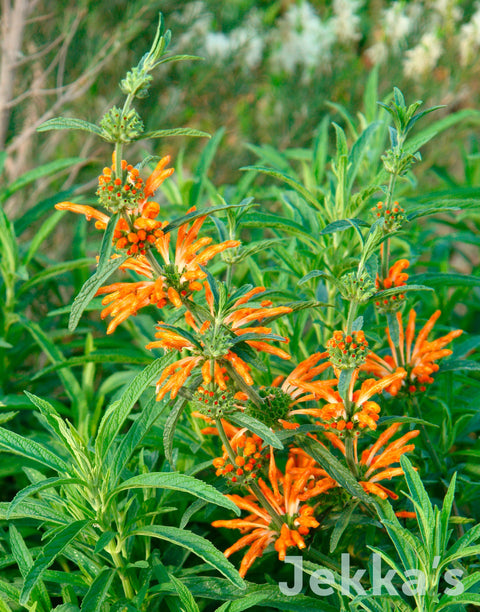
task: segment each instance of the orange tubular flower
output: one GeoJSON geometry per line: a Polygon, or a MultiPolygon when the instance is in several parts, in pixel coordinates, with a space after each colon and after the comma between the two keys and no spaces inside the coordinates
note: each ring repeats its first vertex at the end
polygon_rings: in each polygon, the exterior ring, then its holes
{"type": "MultiPolygon", "coordinates": [[[[181,300],[178,294],[186,293],[186,289],[193,291],[198,291],[202,289],[202,285],[199,281],[205,279],[207,275],[199,266],[205,266],[214,256],[227,249],[236,247],[240,245],[240,241],[230,240],[211,246],[212,238],[204,237],[197,240],[198,234],[207,216],[202,216],[192,222],[191,227],[189,222],[185,223],[179,227],[177,237],[174,261],[170,258],[170,233],[164,234],[160,231],[156,240],[155,245],[164,262],[163,266],[167,284],[172,288],[170,299],[174,305],[181,306],[181,300]]],[[[188,212],[189,214],[197,209],[193,206],[188,212]]]]}
{"type": "MultiPolygon", "coordinates": [[[[216,312],[217,307],[209,284],[205,282],[205,295],[215,326],[208,319],[199,327],[192,314],[188,310],[184,316],[187,323],[195,332],[182,334],[182,329],[171,330],[167,325],[159,324],[155,335],[158,340],[148,344],[147,349],[162,348],[168,350],[190,350],[195,356],[195,365],[201,368],[203,385],[207,390],[212,383],[223,390],[227,390],[225,368],[231,367],[238,376],[248,385],[253,385],[253,379],[250,373],[250,367],[246,361],[253,353],[252,349],[272,354],[284,359],[290,359],[289,353],[268,344],[273,340],[287,343],[287,339],[281,336],[271,336],[271,328],[258,326],[240,327],[242,325],[261,321],[265,318],[291,312],[290,307],[261,307],[237,308],[249,301],[256,294],[264,291],[264,287],[253,289],[237,300],[227,304],[221,312],[216,312]],[[238,340],[244,334],[248,334],[248,338],[243,342],[238,340]]],[[[174,382],[167,380],[170,376],[178,377],[184,375],[180,372],[176,372],[173,364],[168,368],[169,374],[161,378],[162,385],[157,386],[157,396],[160,400],[169,390],[177,388],[174,382]]]]}
{"type": "Polygon", "coordinates": [[[323,426],[338,430],[338,431],[369,428],[375,430],[377,426],[380,410],[380,406],[375,402],[369,400],[372,396],[388,388],[406,376],[405,371],[395,372],[379,380],[369,379],[363,382],[359,390],[354,390],[355,384],[358,377],[359,369],[355,369],[352,375],[348,391],[348,399],[351,404],[351,420],[347,420],[347,414],[344,403],[338,392],[327,385],[320,385],[315,383],[299,382],[299,386],[313,393],[316,399],[325,399],[328,403],[321,408],[301,409],[293,412],[300,414],[305,414],[319,418],[324,421],[323,426]]]}
{"type": "Polygon", "coordinates": [[[155,281],[149,281],[116,283],[103,287],[97,291],[97,295],[109,294],[102,300],[102,304],[107,307],[101,313],[102,320],[109,315],[113,317],[107,328],[107,334],[113,333],[119,324],[126,320],[129,316],[136,315],[139,309],[152,304],[160,308],[166,305],[167,301],[163,286],[163,279],[160,278],[155,281]]]}
{"type": "Polygon", "coordinates": [[[388,327],[386,332],[391,354],[383,358],[372,352],[367,357],[366,363],[362,365],[361,369],[367,371],[376,376],[382,377],[390,375],[394,372],[405,372],[405,377],[396,381],[386,389],[391,395],[397,395],[401,389],[412,393],[426,390],[426,384],[430,384],[434,381],[432,374],[440,368],[436,361],[452,354],[452,350],[443,348],[454,339],[462,334],[462,330],[454,330],[430,343],[427,339],[441,313],[439,309],[434,313],[420,331],[414,344],[416,312],[412,309],[409,314],[407,327],[404,332],[401,313],[396,314],[399,327],[399,347],[394,346],[388,327]]]}
{"type": "MultiPolygon", "coordinates": [[[[370,447],[363,451],[359,462],[357,453],[358,437],[354,437],[354,445],[355,459],[360,479],[359,483],[367,493],[377,495],[383,499],[391,498],[395,500],[399,498],[396,494],[379,483],[381,481],[405,474],[401,467],[391,467],[394,463],[399,463],[401,455],[414,449],[414,444],[405,444],[410,440],[416,437],[420,432],[416,430],[411,431],[386,446],[388,442],[403,424],[397,423],[392,425],[380,435],[377,441],[370,447]],[[379,452],[383,446],[383,451],[379,452]]],[[[329,441],[345,455],[345,444],[332,432],[324,432],[329,441]]],[[[412,513],[404,513],[406,517],[412,513]]]]}
{"type": "Polygon", "coordinates": [[[244,535],[224,552],[227,557],[249,545],[249,549],[244,556],[238,573],[243,577],[257,558],[261,557],[269,544],[274,542],[280,561],[285,559],[287,549],[292,546],[302,549],[306,547],[304,537],[308,535],[311,529],[320,526],[314,515],[314,508],[305,503],[319,494],[337,486],[337,483],[318,467],[314,460],[299,449],[292,449],[286,465],[284,474],[277,468],[274,461],[269,473],[270,487],[259,477],[258,483],[263,494],[277,515],[276,522],[261,505],[252,490],[249,496],[227,495],[240,509],[248,512],[248,516],[242,519],[224,520],[213,521],[212,526],[240,530],[244,535]],[[281,527],[277,526],[280,519],[281,527]]]}
{"type": "MultiPolygon", "coordinates": [[[[404,270],[410,266],[408,259],[400,259],[391,266],[387,278],[381,279],[377,274],[376,284],[377,290],[390,289],[396,287],[401,287],[406,285],[409,275],[404,270]]],[[[405,299],[405,295],[401,293],[386,298],[382,301],[376,301],[375,306],[382,312],[390,312],[393,310],[397,310],[405,299]]]]}

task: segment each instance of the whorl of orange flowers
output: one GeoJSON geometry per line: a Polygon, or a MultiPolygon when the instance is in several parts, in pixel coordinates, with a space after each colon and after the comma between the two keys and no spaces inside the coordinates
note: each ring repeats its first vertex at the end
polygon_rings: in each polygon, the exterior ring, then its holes
{"type": "Polygon", "coordinates": [[[320,408],[304,408],[294,411],[294,413],[309,415],[321,419],[321,423],[324,427],[335,429],[339,431],[349,430],[376,429],[380,411],[380,407],[376,402],[369,400],[372,396],[388,388],[393,384],[407,375],[404,371],[390,374],[379,380],[371,379],[365,380],[361,385],[360,389],[355,390],[355,385],[358,377],[359,369],[355,369],[352,374],[347,394],[347,398],[350,403],[350,420],[348,416],[344,401],[337,390],[321,382],[298,382],[304,390],[312,392],[317,399],[323,399],[329,403],[320,408]]]}
{"type": "Polygon", "coordinates": [[[406,330],[404,330],[401,312],[396,315],[399,327],[399,346],[393,342],[388,327],[386,331],[391,354],[381,357],[373,352],[368,355],[365,364],[360,368],[376,376],[383,377],[390,375],[394,372],[404,372],[404,379],[398,379],[385,389],[392,395],[397,395],[401,389],[412,393],[419,391],[425,392],[427,384],[431,384],[434,380],[432,376],[439,368],[437,361],[442,358],[451,355],[452,351],[443,347],[462,334],[462,330],[454,330],[432,341],[428,341],[428,337],[441,313],[438,309],[428,320],[419,332],[414,343],[416,311],[412,309],[409,314],[406,330]]]}
{"type": "Polygon", "coordinates": [[[258,482],[263,494],[281,521],[279,527],[272,517],[261,505],[253,492],[249,496],[227,495],[240,509],[247,512],[248,516],[242,519],[220,520],[212,522],[213,526],[240,530],[244,535],[224,552],[227,557],[244,548],[249,547],[241,562],[239,573],[243,578],[257,558],[261,557],[269,544],[273,542],[280,560],[284,560],[288,547],[296,547],[302,549],[306,547],[304,538],[308,535],[311,529],[320,526],[314,515],[315,508],[307,504],[309,500],[330,489],[336,487],[337,483],[318,466],[315,461],[300,449],[291,449],[283,474],[273,463],[273,469],[269,469],[269,485],[259,477],[258,482]]]}
{"type": "MultiPolygon", "coordinates": [[[[377,441],[370,447],[363,451],[359,461],[357,451],[358,437],[354,437],[354,448],[355,460],[359,474],[359,483],[367,493],[377,495],[383,499],[391,498],[396,500],[399,496],[378,482],[404,474],[402,467],[391,467],[394,463],[399,463],[401,455],[414,449],[414,444],[406,443],[420,434],[419,430],[413,430],[386,445],[403,424],[397,423],[392,425],[380,435],[377,441]]],[[[323,432],[329,441],[346,456],[346,452],[344,442],[333,432],[323,432]]]]}
{"type": "MultiPolygon", "coordinates": [[[[161,323],[157,326],[156,340],[147,345],[148,349],[161,348],[168,350],[189,350],[193,355],[182,358],[166,367],[157,383],[157,398],[161,399],[169,392],[173,400],[196,366],[201,367],[204,388],[213,383],[223,390],[227,389],[223,368],[229,364],[248,386],[254,384],[248,363],[239,355],[241,342],[236,337],[248,334],[245,345],[259,351],[275,355],[283,359],[289,359],[290,355],[278,347],[271,346],[265,336],[271,333],[271,328],[250,324],[259,322],[268,317],[291,312],[291,307],[250,306],[243,307],[252,297],[266,290],[262,287],[256,287],[234,302],[220,324],[213,324],[208,319],[199,327],[191,313],[187,311],[185,317],[187,324],[193,328],[194,333],[182,333],[181,329],[173,329],[161,323]],[[258,340],[251,337],[258,334],[258,340]]],[[[216,318],[214,299],[209,284],[205,282],[205,295],[212,317],[216,318]]],[[[287,338],[279,336],[274,339],[287,343],[287,338]]]]}

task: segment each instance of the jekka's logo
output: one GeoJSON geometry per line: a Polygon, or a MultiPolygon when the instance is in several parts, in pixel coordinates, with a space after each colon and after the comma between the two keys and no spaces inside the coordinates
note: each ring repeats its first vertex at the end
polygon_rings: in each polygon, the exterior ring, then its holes
{"type": "MultiPolygon", "coordinates": [[[[359,569],[351,576],[350,554],[344,552],[341,556],[341,571],[339,575],[326,568],[318,569],[310,575],[309,586],[313,593],[320,596],[328,596],[334,594],[334,587],[346,595],[367,595],[364,584],[360,583],[367,573],[367,569],[359,569]]],[[[410,596],[426,594],[427,577],[423,571],[415,568],[405,570],[402,577],[394,569],[388,568],[384,576],[382,572],[382,559],[379,554],[373,553],[371,561],[372,569],[370,594],[381,595],[382,591],[394,596],[401,595],[392,583],[395,577],[399,577],[402,583],[400,588],[404,595],[410,596]]],[[[300,594],[304,587],[303,557],[299,556],[285,556],[285,563],[294,564],[294,579],[291,585],[286,582],[279,582],[279,589],[284,595],[291,596],[300,594]]],[[[460,581],[464,571],[458,569],[446,570],[442,576],[445,583],[451,585],[444,590],[445,595],[461,595],[464,591],[464,586],[460,581]]],[[[433,569],[439,566],[440,556],[434,556],[433,569]]]]}

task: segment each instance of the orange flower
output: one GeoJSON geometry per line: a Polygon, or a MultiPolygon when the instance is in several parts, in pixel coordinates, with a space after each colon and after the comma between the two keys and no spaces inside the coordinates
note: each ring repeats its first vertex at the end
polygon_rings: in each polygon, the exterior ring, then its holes
{"type": "MultiPolygon", "coordinates": [[[[408,259],[400,259],[391,266],[387,278],[381,279],[377,274],[376,283],[377,290],[382,290],[389,289],[393,287],[400,287],[405,286],[409,276],[404,270],[410,266],[408,259]]],[[[405,294],[397,294],[383,299],[383,301],[376,301],[375,305],[379,308],[381,312],[388,312],[400,308],[401,304],[405,299],[405,294]]]]}
{"type": "Polygon", "coordinates": [[[386,332],[391,354],[383,358],[372,352],[367,357],[366,363],[362,365],[361,369],[382,377],[390,375],[394,372],[405,372],[405,379],[398,379],[386,389],[392,395],[397,395],[400,390],[406,390],[412,393],[426,390],[426,384],[431,384],[434,380],[431,375],[439,369],[436,361],[452,354],[452,350],[443,348],[455,338],[462,334],[462,330],[454,330],[430,343],[427,339],[441,313],[439,309],[434,313],[420,331],[414,344],[416,312],[412,309],[409,314],[408,324],[404,332],[401,313],[396,314],[399,327],[399,347],[394,346],[388,327],[386,332]]]}
{"type": "Polygon", "coordinates": [[[163,286],[163,278],[159,277],[156,281],[124,282],[116,283],[100,288],[95,295],[109,294],[102,300],[102,304],[107,307],[103,309],[101,314],[102,320],[109,315],[113,317],[107,328],[107,334],[113,333],[117,326],[130,316],[137,314],[138,310],[149,305],[154,305],[160,308],[166,305],[167,301],[163,286]]]}
{"type": "MultiPolygon", "coordinates": [[[[197,291],[202,289],[201,281],[207,276],[200,266],[204,266],[217,254],[227,249],[236,247],[240,245],[240,241],[230,240],[211,246],[212,238],[204,237],[197,240],[198,234],[207,216],[202,216],[193,221],[191,227],[189,222],[185,223],[179,227],[177,236],[174,261],[170,256],[170,233],[165,234],[160,231],[156,240],[155,245],[164,262],[163,268],[167,285],[172,288],[172,303],[177,306],[181,306],[180,294],[188,288],[191,291],[197,291]]],[[[193,206],[188,212],[189,214],[197,209],[193,206]]]]}
{"type": "Polygon", "coordinates": [[[292,449],[286,464],[285,473],[278,470],[273,459],[269,475],[270,487],[259,477],[258,483],[263,494],[276,514],[275,520],[261,505],[251,489],[249,496],[227,495],[240,509],[248,512],[248,516],[242,519],[223,520],[213,521],[212,526],[240,530],[244,535],[224,552],[227,557],[248,545],[249,549],[242,560],[239,572],[242,578],[257,558],[261,557],[269,544],[274,542],[280,561],[285,559],[287,549],[292,546],[302,549],[306,547],[304,537],[309,534],[310,529],[318,527],[319,523],[314,517],[314,507],[309,506],[306,502],[331,488],[336,487],[337,483],[318,467],[314,460],[299,449],[292,449]]]}
{"type": "MultiPolygon", "coordinates": [[[[377,495],[383,499],[391,498],[398,499],[396,494],[379,483],[379,481],[392,478],[404,474],[402,467],[391,467],[394,463],[399,463],[401,455],[414,449],[414,444],[405,444],[419,434],[418,430],[411,431],[386,446],[388,442],[403,424],[397,423],[392,425],[380,435],[377,441],[370,447],[364,450],[359,461],[357,451],[358,437],[354,437],[354,447],[355,461],[360,479],[359,483],[367,493],[371,493],[377,495]],[[383,451],[379,452],[383,446],[383,451]]],[[[325,432],[324,434],[336,448],[346,455],[344,443],[332,432],[325,432]]]]}
{"type": "Polygon", "coordinates": [[[304,414],[319,418],[324,421],[323,425],[339,431],[369,428],[375,430],[377,426],[380,410],[380,406],[375,402],[369,400],[372,396],[389,387],[397,381],[405,377],[405,371],[393,373],[379,380],[369,379],[363,382],[359,390],[354,390],[355,384],[358,377],[359,369],[355,369],[350,381],[347,397],[350,404],[350,411],[351,417],[348,421],[347,412],[343,401],[338,391],[326,385],[298,381],[299,386],[313,393],[316,399],[325,399],[328,403],[321,408],[301,409],[293,413],[304,414]]]}
{"type": "MultiPolygon", "coordinates": [[[[160,323],[157,327],[156,340],[147,345],[147,349],[160,348],[167,350],[190,350],[195,356],[195,365],[200,366],[205,389],[213,383],[223,390],[227,389],[224,373],[224,367],[231,367],[243,380],[248,385],[254,385],[247,359],[251,358],[253,353],[252,349],[275,355],[283,359],[290,359],[289,353],[269,344],[272,340],[287,342],[285,337],[271,335],[271,328],[258,326],[240,327],[240,326],[290,312],[290,307],[261,307],[237,308],[249,301],[254,295],[266,289],[262,288],[253,289],[240,298],[229,302],[222,309],[215,301],[209,284],[205,282],[205,294],[214,325],[208,319],[199,326],[191,312],[187,311],[185,317],[187,324],[193,328],[194,333],[184,332],[179,328],[172,329],[160,323]],[[244,341],[239,340],[243,334],[248,334],[248,338],[244,341]]],[[[157,386],[157,396],[160,400],[170,389],[177,389],[175,380],[185,374],[176,370],[173,363],[168,369],[169,375],[163,374],[157,386]],[[173,376],[173,380],[167,380],[173,376]]]]}

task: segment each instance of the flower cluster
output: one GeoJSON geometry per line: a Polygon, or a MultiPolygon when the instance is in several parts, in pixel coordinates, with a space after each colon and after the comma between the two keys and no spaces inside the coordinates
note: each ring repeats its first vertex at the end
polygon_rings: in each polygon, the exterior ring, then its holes
{"type": "Polygon", "coordinates": [[[375,207],[371,208],[371,211],[377,218],[384,217],[384,230],[389,233],[392,233],[398,230],[402,226],[405,221],[404,209],[403,209],[396,200],[390,207],[387,207],[386,203],[379,201],[375,207]]]}
{"type": "Polygon", "coordinates": [[[392,395],[396,395],[401,391],[407,393],[426,392],[426,385],[433,382],[432,374],[440,369],[436,362],[441,358],[451,355],[452,351],[444,347],[457,337],[462,334],[462,330],[454,330],[432,341],[428,341],[428,337],[441,313],[438,309],[428,320],[420,331],[414,344],[416,312],[412,309],[409,314],[406,330],[404,330],[401,313],[396,314],[399,330],[400,341],[398,346],[392,341],[390,330],[386,329],[387,337],[391,353],[382,357],[373,352],[369,353],[366,363],[360,368],[378,377],[385,377],[395,372],[404,374],[403,378],[399,378],[385,389],[392,395]]]}
{"type": "Polygon", "coordinates": [[[212,522],[213,526],[240,530],[246,534],[224,552],[227,557],[248,546],[249,550],[244,556],[240,566],[240,575],[244,576],[256,559],[262,556],[269,544],[273,542],[280,561],[285,559],[287,549],[292,546],[302,549],[306,547],[305,538],[312,528],[318,527],[319,523],[314,517],[314,507],[306,503],[322,493],[337,486],[336,482],[307,455],[300,449],[291,449],[284,472],[277,468],[274,461],[269,472],[269,485],[261,478],[257,479],[261,494],[268,502],[275,514],[276,521],[264,508],[256,495],[252,491],[248,496],[227,495],[240,509],[249,513],[244,519],[220,520],[212,522]]]}
{"type": "Polygon", "coordinates": [[[327,345],[329,357],[332,364],[339,369],[349,369],[357,367],[364,362],[367,354],[368,344],[363,331],[354,331],[350,334],[346,334],[342,331],[335,331],[332,338],[328,340],[327,345]]]}

